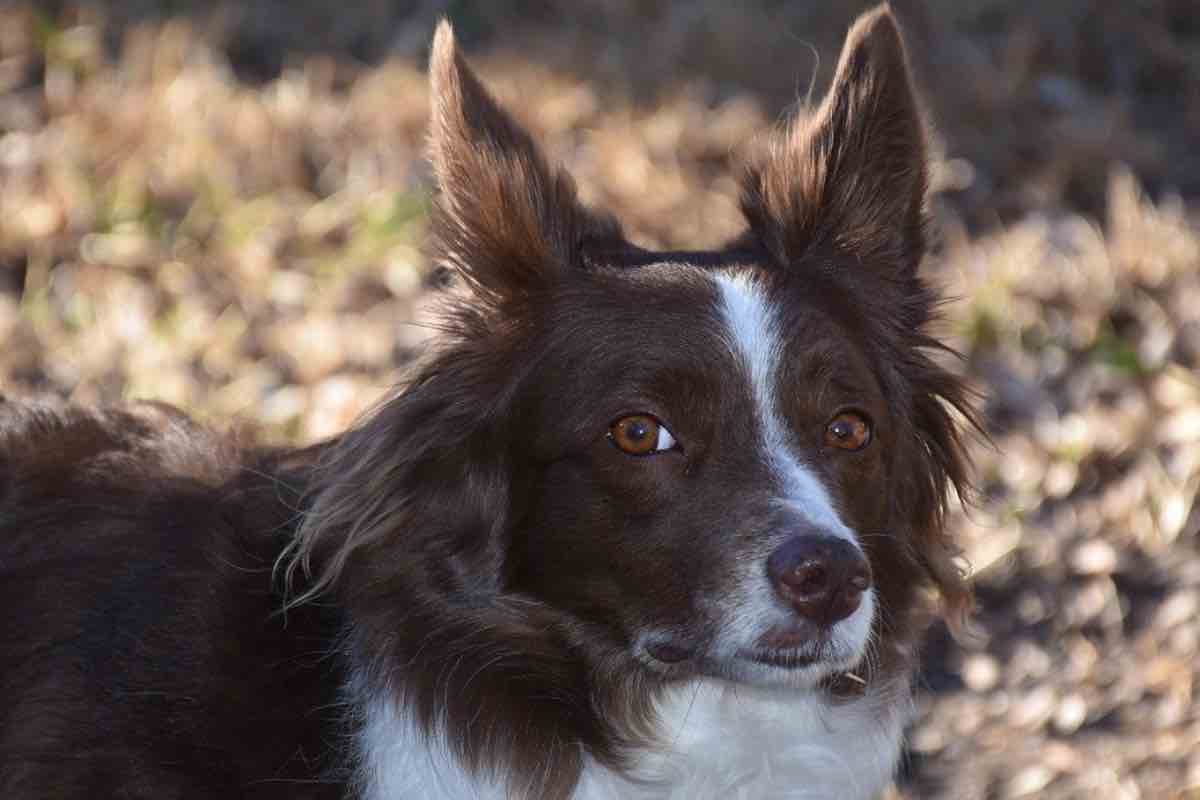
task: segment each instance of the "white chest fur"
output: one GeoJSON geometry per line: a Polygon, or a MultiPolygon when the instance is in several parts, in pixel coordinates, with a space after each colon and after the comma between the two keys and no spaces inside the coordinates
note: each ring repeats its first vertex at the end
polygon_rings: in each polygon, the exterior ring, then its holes
{"type": "MultiPolygon", "coordinates": [[[[632,775],[620,775],[594,762],[587,763],[573,800],[867,800],[877,796],[890,781],[898,757],[902,730],[911,710],[908,697],[885,699],[871,695],[833,708],[812,694],[750,688],[702,679],[673,689],[662,699],[660,746],[643,752],[632,775]]],[[[442,740],[423,736],[388,703],[377,700],[368,705],[360,742],[363,800],[504,800],[506,794],[498,781],[477,781],[458,767],[442,740]]]]}

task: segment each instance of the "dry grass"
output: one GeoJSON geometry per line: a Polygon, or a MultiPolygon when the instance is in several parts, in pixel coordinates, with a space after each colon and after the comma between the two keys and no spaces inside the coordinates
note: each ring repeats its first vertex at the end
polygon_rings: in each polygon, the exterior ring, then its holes
{"type": "MultiPolygon", "coordinates": [[[[448,7],[480,54],[482,71],[576,175],[588,200],[615,208],[641,242],[654,245],[710,245],[739,229],[730,161],[806,87],[814,51],[825,76],[855,3],[830,14],[819,4],[754,2],[734,12],[715,0],[666,5],[602,1],[493,4],[482,10],[436,3],[363,4],[360,14],[325,21],[329,6],[312,0],[287,7],[262,2],[254,14],[187,3],[124,3],[108,10],[0,9],[0,385],[7,391],[52,391],[91,402],[153,396],[280,441],[309,440],[335,432],[395,381],[428,334],[419,323],[434,276],[420,253],[429,176],[421,157],[427,106],[421,56],[435,14],[448,7]]],[[[959,647],[935,630],[926,661],[926,692],[901,787],[913,798],[1165,798],[1200,785],[1200,516],[1200,230],[1188,205],[1200,187],[1200,31],[1184,0],[1146,0],[1133,12],[1082,0],[1044,0],[1035,12],[1002,0],[902,2],[946,145],[935,206],[944,242],[927,266],[958,298],[945,321],[981,391],[997,448],[978,447],[982,504],[960,522],[979,580],[981,640],[959,647]]]]}

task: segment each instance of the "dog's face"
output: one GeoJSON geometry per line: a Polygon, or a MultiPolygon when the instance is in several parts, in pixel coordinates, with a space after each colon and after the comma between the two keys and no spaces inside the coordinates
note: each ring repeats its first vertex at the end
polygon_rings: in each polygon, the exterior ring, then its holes
{"type": "Polygon", "coordinates": [[[688,265],[683,257],[639,266],[597,266],[539,302],[539,333],[525,345],[538,360],[520,394],[510,443],[532,477],[519,491],[526,505],[513,528],[508,564],[509,586],[605,628],[640,661],[661,672],[699,672],[756,683],[804,685],[857,664],[865,651],[876,613],[876,592],[863,546],[873,537],[904,536],[888,526],[896,423],[853,313],[838,313],[829,303],[841,301],[744,253],[717,267],[688,265]]]}
{"type": "MultiPolygon", "coordinates": [[[[431,636],[459,661],[470,647],[492,661],[488,676],[530,684],[525,704],[545,702],[548,681],[588,697],[593,688],[570,664],[582,657],[591,676],[614,664],[670,678],[700,674],[767,686],[810,687],[874,654],[883,666],[911,640],[918,591],[933,586],[952,610],[968,598],[941,523],[947,489],[964,481],[964,460],[952,408],[967,411],[963,386],[927,355],[939,345],[924,332],[936,299],[916,274],[923,247],[926,146],[898,31],[886,10],[862,18],[850,33],[832,88],[819,110],[774,136],[744,179],[745,234],[718,252],[651,253],[628,244],[614,220],[578,204],[570,177],[547,163],[526,132],[494,102],[459,56],[447,25],[438,30],[432,58],[432,156],[439,187],[431,220],[431,255],[458,276],[461,286],[445,317],[446,340],[408,389],[339,444],[326,488],[300,535],[302,558],[330,548],[318,587],[356,569],[345,585],[361,627],[367,619],[414,674],[448,675],[431,636]]],[[[461,688],[463,720],[473,715],[467,695],[493,700],[474,671],[461,688]]]]}

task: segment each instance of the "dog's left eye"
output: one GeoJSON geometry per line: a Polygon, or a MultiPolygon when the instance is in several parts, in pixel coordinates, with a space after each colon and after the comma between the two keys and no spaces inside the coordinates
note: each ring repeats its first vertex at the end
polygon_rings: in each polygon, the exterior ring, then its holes
{"type": "Polygon", "coordinates": [[[662,422],[652,416],[644,414],[623,417],[614,422],[609,429],[608,438],[617,448],[628,454],[640,456],[649,455],[674,449],[677,445],[675,438],[662,422]]]}
{"type": "Polygon", "coordinates": [[[825,446],[851,451],[862,450],[871,441],[871,424],[865,416],[855,411],[843,411],[837,415],[827,424],[824,436],[824,442],[825,446]]]}

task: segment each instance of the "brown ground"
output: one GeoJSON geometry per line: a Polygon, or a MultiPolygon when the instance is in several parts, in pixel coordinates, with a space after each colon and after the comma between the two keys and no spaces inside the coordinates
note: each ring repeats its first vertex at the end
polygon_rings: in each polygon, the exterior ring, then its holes
{"type": "MultiPolygon", "coordinates": [[[[428,333],[418,322],[432,277],[420,251],[429,176],[420,156],[427,100],[421,63],[435,16],[447,11],[488,79],[578,176],[588,199],[614,208],[643,243],[696,247],[717,242],[739,226],[729,165],[739,146],[801,98],[827,80],[841,35],[860,3],[696,0],[671,4],[628,0],[504,0],[496,3],[269,0],[212,9],[200,0],[133,1],[98,10],[58,3],[0,9],[0,387],[60,392],[87,401],[154,396],[278,440],[309,440],[336,431],[394,382],[428,333]]],[[[959,298],[945,322],[980,390],[996,449],[978,446],[980,506],[959,522],[979,581],[978,642],[959,644],[935,630],[928,646],[921,712],[899,791],[908,798],[1162,798],[1200,795],[1200,507],[1200,225],[1200,10],[1193,0],[898,0],[943,139],[935,206],[942,242],[927,268],[959,298]]]]}

